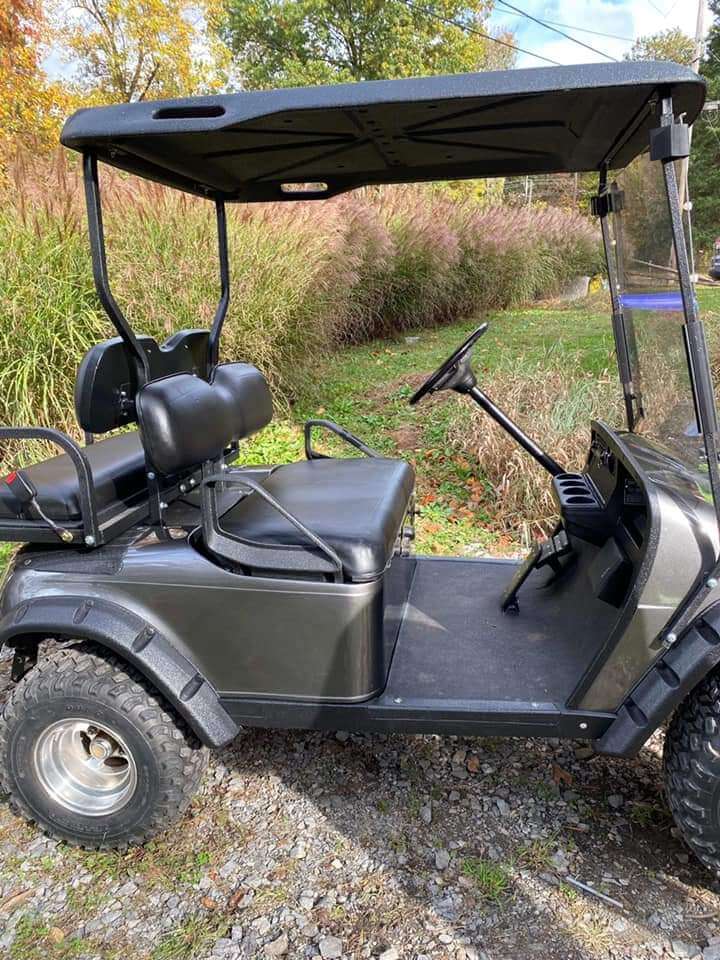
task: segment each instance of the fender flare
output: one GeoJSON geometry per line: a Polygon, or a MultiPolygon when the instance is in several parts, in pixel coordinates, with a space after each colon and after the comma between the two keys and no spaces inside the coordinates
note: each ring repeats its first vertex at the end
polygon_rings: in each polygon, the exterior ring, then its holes
{"type": "Polygon", "coordinates": [[[635,756],[655,730],[669,717],[685,698],[720,662],[720,602],[702,611],[674,643],[664,651],[618,709],[616,718],[604,734],[594,742],[594,748],[599,753],[623,757],[635,756]]]}
{"type": "Polygon", "coordinates": [[[59,596],[40,596],[20,603],[0,618],[0,648],[4,644],[13,645],[24,639],[40,640],[55,637],[90,640],[116,653],[140,672],[172,705],[205,746],[222,747],[238,735],[239,727],[223,707],[213,686],[181,652],[151,624],[119,604],[103,599],[63,595],[59,596]]]}

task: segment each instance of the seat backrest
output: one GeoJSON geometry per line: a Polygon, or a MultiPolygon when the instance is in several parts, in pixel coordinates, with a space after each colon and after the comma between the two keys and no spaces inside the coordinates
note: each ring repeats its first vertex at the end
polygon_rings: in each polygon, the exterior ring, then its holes
{"type": "Polygon", "coordinates": [[[270,391],[262,374],[253,365],[241,363],[219,364],[211,383],[187,373],[179,373],[148,383],[138,391],[136,399],[137,418],[147,458],[159,473],[168,476],[220,458],[228,445],[261,429],[271,421],[273,412],[270,391]]]}
{"type": "MultiPolygon", "coordinates": [[[[75,385],[75,404],[78,421],[82,429],[93,434],[101,434],[136,421],[136,409],[137,379],[125,345],[121,339],[117,337],[96,345],[87,352],[79,368],[75,385]]],[[[181,372],[194,373],[204,377],[206,371],[209,334],[207,330],[182,330],[160,345],[150,336],[138,336],[138,342],[148,357],[150,380],[181,372]]]]}

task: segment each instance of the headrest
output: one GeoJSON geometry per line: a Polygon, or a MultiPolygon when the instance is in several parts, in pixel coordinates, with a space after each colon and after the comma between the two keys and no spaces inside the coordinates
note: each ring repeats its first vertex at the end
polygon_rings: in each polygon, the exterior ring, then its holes
{"type": "MultiPolygon", "coordinates": [[[[75,382],[75,405],[78,422],[86,432],[101,434],[136,421],[135,402],[137,387],[136,375],[126,347],[121,338],[117,337],[93,346],[82,360],[75,382]]],[[[175,334],[160,346],[151,336],[141,336],[137,338],[149,361],[150,380],[181,372],[205,374],[207,360],[208,330],[183,330],[175,334]]]]}
{"type": "Polygon", "coordinates": [[[138,424],[148,459],[161,474],[172,475],[205,462],[218,459],[229,444],[248,436],[266,426],[272,419],[272,403],[268,385],[260,372],[250,364],[230,363],[218,366],[210,383],[190,374],[180,373],[147,383],[138,393],[136,400],[138,424]]]}

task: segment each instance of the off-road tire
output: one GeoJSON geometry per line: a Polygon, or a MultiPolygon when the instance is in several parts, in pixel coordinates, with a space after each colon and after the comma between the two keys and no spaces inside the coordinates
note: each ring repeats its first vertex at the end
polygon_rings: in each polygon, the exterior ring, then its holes
{"type": "Polygon", "coordinates": [[[715,873],[720,873],[720,673],[716,672],[708,676],[687,697],[675,714],[666,735],[664,750],[664,765],[667,799],[676,823],[685,841],[698,858],[715,873]]]}
{"type": "Polygon", "coordinates": [[[60,649],[43,659],[16,685],[5,705],[0,722],[0,783],[16,812],[39,825],[48,835],[88,849],[125,848],[132,844],[141,844],[165,829],[186,810],[199,785],[207,760],[208,752],[160,694],[131,666],[94,644],[82,643],[60,649]],[[37,775],[32,756],[37,739],[52,723],[76,715],[109,725],[124,738],[137,768],[137,786],[123,807],[114,813],[89,817],[65,808],[48,793],[37,775]]]}

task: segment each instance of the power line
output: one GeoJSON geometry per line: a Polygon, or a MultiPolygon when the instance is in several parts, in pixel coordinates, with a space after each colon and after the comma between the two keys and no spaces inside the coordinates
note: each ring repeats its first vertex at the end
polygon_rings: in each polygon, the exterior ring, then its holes
{"type": "MultiPolygon", "coordinates": [[[[564,23],[547,20],[546,24],[593,35],[605,38],[617,40],[630,43],[634,42],[635,38],[626,37],[594,30],[564,23]]],[[[519,16],[524,16],[524,14],[510,12],[510,15],[519,16]]]]}
{"type": "Polygon", "coordinates": [[[561,36],[566,39],[611,61],[616,62],[616,58],[582,41],[575,38],[542,20],[522,10],[503,0],[497,0],[504,6],[518,14],[561,36]]]}
{"type": "Polygon", "coordinates": [[[456,20],[445,17],[431,10],[421,7],[410,0],[401,0],[407,7],[435,19],[448,25],[454,26],[465,31],[476,35],[519,53],[523,53],[555,66],[563,66],[559,62],[510,43],[456,20]]]}

